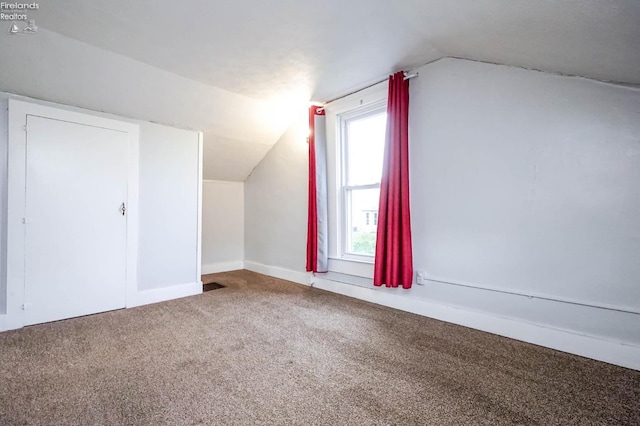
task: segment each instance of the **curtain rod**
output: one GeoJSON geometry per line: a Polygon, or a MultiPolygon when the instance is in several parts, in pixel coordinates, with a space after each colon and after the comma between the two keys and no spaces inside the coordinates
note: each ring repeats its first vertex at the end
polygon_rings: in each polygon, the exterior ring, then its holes
{"type": "MultiPolygon", "coordinates": [[[[388,78],[386,78],[371,84],[367,86],[341,96],[335,98],[328,101],[324,103],[325,105],[346,97],[379,84],[384,82],[388,80],[388,78]]],[[[408,80],[419,76],[419,73],[417,72],[410,74],[409,74],[405,72],[404,80],[408,80]]],[[[324,109],[325,108],[320,108],[320,110],[324,109]]]]}

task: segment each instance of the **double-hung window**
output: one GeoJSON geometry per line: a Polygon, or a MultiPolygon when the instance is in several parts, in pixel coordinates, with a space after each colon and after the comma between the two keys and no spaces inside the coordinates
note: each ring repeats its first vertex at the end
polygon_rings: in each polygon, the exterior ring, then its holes
{"type": "Polygon", "coordinates": [[[386,128],[386,103],[385,100],[339,114],[337,118],[339,143],[341,155],[340,187],[341,207],[339,212],[341,227],[341,246],[342,257],[368,259],[372,260],[375,253],[376,236],[378,217],[378,208],[386,128]]]}

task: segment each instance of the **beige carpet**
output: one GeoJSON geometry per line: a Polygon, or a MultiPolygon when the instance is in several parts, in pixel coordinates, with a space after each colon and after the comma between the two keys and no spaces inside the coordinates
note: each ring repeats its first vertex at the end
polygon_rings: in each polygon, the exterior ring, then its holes
{"type": "Polygon", "coordinates": [[[484,425],[513,424],[540,425],[640,424],[640,372],[617,367],[336,295],[245,271],[205,276],[228,287],[185,299],[36,326],[0,334],[0,425],[38,424],[292,424],[362,425],[379,424],[484,425]]]}

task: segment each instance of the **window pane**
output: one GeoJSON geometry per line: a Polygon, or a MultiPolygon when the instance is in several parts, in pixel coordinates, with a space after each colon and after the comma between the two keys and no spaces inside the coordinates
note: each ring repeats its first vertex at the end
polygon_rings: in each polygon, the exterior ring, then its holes
{"type": "Polygon", "coordinates": [[[347,245],[347,252],[355,254],[369,255],[373,256],[375,253],[375,246],[377,226],[377,220],[379,197],[379,187],[372,189],[354,189],[349,191],[350,195],[349,212],[349,228],[347,231],[348,238],[347,245]]]}
{"type": "Polygon", "coordinates": [[[347,123],[347,156],[348,162],[347,169],[348,173],[346,185],[358,185],[379,183],[381,178],[386,128],[386,113],[377,114],[358,119],[349,120],[347,123]]]}

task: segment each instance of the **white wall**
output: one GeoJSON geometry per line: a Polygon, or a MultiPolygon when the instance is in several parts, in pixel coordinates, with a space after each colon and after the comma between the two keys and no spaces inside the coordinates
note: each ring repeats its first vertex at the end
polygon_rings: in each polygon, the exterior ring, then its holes
{"type": "Polygon", "coordinates": [[[202,230],[202,273],[205,274],[239,269],[243,269],[244,253],[244,182],[233,182],[204,180],[203,185],[202,230]]]}
{"type": "Polygon", "coordinates": [[[199,142],[197,132],[173,128],[151,123],[140,123],[140,137],[139,204],[140,208],[139,241],[138,290],[149,290],[200,281],[196,275],[198,235],[197,227],[199,171],[198,146],[199,142]]]}
{"type": "Polygon", "coordinates": [[[307,142],[308,128],[307,111],[301,111],[294,123],[285,133],[245,182],[245,261],[304,272],[306,264],[307,196],[308,174],[308,146],[307,142]]]}
{"type": "Polygon", "coordinates": [[[640,345],[640,317],[633,314],[566,303],[570,301],[640,312],[640,261],[640,91],[591,81],[469,61],[443,60],[419,70],[420,76],[411,82],[410,153],[414,259],[415,269],[424,269],[428,276],[441,281],[479,286],[559,300],[554,301],[438,283],[415,289],[414,296],[621,341],[640,345]]]}
{"type": "MultiPolygon", "coordinates": [[[[363,278],[337,272],[316,278],[316,285],[322,288],[519,339],[640,369],[640,286],[640,168],[640,91],[598,82],[464,60],[445,59],[418,69],[419,76],[411,81],[410,122],[410,152],[414,267],[425,270],[430,278],[451,283],[431,281],[424,287],[415,285],[411,290],[372,288],[369,266],[361,267],[363,278]]],[[[247,212],[246,260],[256,259],[257,264],[246,263],[248,268],[304,283],[308,279],[303,273],[306,227],[306,180],[301,177],[307,156],[293,143],[284,139],[256,169],[247,184],[245,200],[248,210],[260,207],[265,216],[247,212]]]]}

